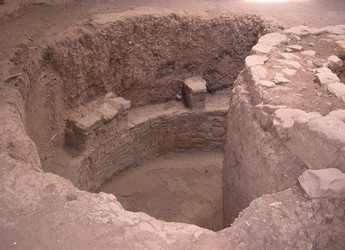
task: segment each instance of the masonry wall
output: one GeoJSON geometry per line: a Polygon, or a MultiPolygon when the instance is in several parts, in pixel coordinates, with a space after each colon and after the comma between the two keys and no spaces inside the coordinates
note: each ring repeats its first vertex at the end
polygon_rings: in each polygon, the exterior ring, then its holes
{"type": "MultiPolygon", "coordinates": [[[[78,156],[74,157],[66,153],[63,159],[60,153],[43,162],[43,169],[58,174],[72,181],[74,185],[83,190],[96,191],[109,179],[115,174],[117,174],[129,167],[133,167],[150,160],[162,154],[194,149],[203,150],[222,150],[224,146],[226,133],[226,117],[227,107],[218,110],[209,112],[188,110],[178,105],[179,110],[172,110],[171,112],[161,109],[146,117],[138,117],[134,115],[130,117],[129,126],[124,128],[108,130],[108,133],[100,133],[99,137],[95,138],[78,156]],[[57,168],[55,164],[59,161],[61,167],[57,168]]],[[[105,126],[112,126],[110,123],[105,126]]],[[[117,123],[113,125],[116,127],[117,123]]]]}

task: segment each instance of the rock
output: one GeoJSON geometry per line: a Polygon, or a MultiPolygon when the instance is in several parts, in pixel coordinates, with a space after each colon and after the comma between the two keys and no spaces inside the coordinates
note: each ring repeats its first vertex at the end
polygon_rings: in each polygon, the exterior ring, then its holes
{"type": "Polygon", "coordinates": [[[299,26],[293,27],[289,29],[284,30],[285,33],[296,34],[294,35],[303,36],[311,34],[314,35],[319,35],[325,33],[326,33],[326,31],[321,29],[312,28],[302,25],[299,26]]]}
{"type": "Polygon", "coordinates": [[[323,60],[316,58],[314,59],[313,60],[313,66],[316,68],[320,68],[324,67],[324,65],[323,60]]]}
{"type": "Polygon", "coordinates": [[[117,115],[119,111],[117,107],[115,107],[109,103],[107,102],[106,102],[102,104],[95,110],[98,111],[101,115],[101,116],[104,121],[108,121],[112,119],[117,115]]]}
{"type": "Polygon", "coordinates": [[[285,51],[286,52],[290,53],[294,51],[293,50],[289,48],[286,48],[285,51]]]}
{"type": "Polygon", "coordinates": [[[318,97],[322,97],[322,95],[323,97],[322,92],[316,92],[316,94],[318,97]]]}
{"type": "Polygon", "coordinates": [[[328,169],[314,170],[308,170],[301,175],[298,179],[300,184],[305,192],[312,198],[334,198],[345,199],[345,174],[338,169],[334,168],[326,168],[328,169]]]}
{"type": "Polygon", "coordinates": [[[290,83],[292,82],[279,74],[276,74],[275,78],[274,79],[274,83],[279,84],[277,85],[282,84],[290,83]]]}
{"type": "Polygon", "coordinates": [[[77,119],[74,121],[76,126],[77,127],[82,130],[85,131],[92,129],[95,126],[100,122],[101,122],[102,118],[100,114],[98,112],[94,111],[94,112],[88,114],[84,117],[77,119]]]}
{"type": "Polygon", "coordinates": [[[331,83],[339,83],[340,81],[337,75],[332,72],[329,68],[321,68],[316,70],[316,72],[317,72],[315,76],[316,76],[316,81],[322,86],[326,86],[331,83]]]}
{"type": "Polygon", "coordinates": [[[301,59],[299,56],[292,53],[280,53],[281,57],[287,60],[297,60],[301,59]]]}
{"type": "Polygon", "coordinates": [[[302,54],[309,57],[315,57],[316,53],[316,51],[312,50],[306,50],[308,51],[304,51],[300,53],[302,54]]]}
{"type": "Polygon", "coordinates": [[[276,46],[282,43],[287,42],[290,40],[288,37],[282,34],[278,33],[271,33],[263,36],[258,40],[258,44],[264,44],[270,46],[276,46]]]}
{"type": "Polygon", "coordinates": [[[287,107],[282,105],[276,106],[270,105],[261,103],[261,104],[256,105],[254,110],[255,114],[256,117],[263,126],[265,126],[271,123],[273,118],[274,112],[278,109],[283,109],[287,107]]]}
{"type": "Polygon", "coordinates": [[[327,88],[330,93],[334,94],[337,98],[341,98],[341,97],[345,96],[345,85],[342,83],[331,83],[327,85],[327,88]]]}
{"type": "Polygon", "coordinates": [[[263,55],[268,54],[272,51],[273,47],[273,46],[258,43],[258,44],[255,45],[252,49],[252,51],[253,53],[258,55],[263,54],[263,55]]]}
{"type": "Polygon", "coordinates": [[[264,56],[254,55],[250,55],[252,56],[247,56],[245,59],[245,63],[247,68],[257,65],[263,65],[268,59],[268,57],[264,56]]]}
{"type": "Polygon", "coordinates": [[[345,31],[343,29],[333,26],[328,26],[330,27],[325,27],[321,29],[325,31],[326,31],[326,32],[338,35],[344,35],[345,33],[345,31]]]}
{"type": "Polygon", "coordinates": [[[118,105],[124,110],[129,110],[131,107],[131,101],[127,100],[123,99],[125,98],[119,97],[114,97],[116,98],[111,98],[110,101],[114,104],[118,105]]]}
{"type": "Polygon", "coordinates": [[[296,74],[296,70],[291,69],[287,68],[284,68],[282,71],[285,75],[292,76],[296,74]]]}
{"type": "Polygon", "coordinates": [[[226,134],[226,129],[222,127],[213,127],[211,130],[211,134],[216,137],[220,137],[226,134]]]}
{"type": "Polygon", "coordinates": [[[261,80],[259,83],[259,87],[260,86],[268,88],[271,88],[276,86],[276,84],[274,82],[265,80],[261,80]]]}
{"type": "Polygon", "coordinates": [[[308,124],[308,129],[314,133],[318,137],[322,139],[325,143],[330,144],[336,145],[340,148],[345,147],[345,124],[343,121],[345,118],[344,110],[340,110],[341,112],[331,111],[327,116],[312,120],[308,124]]]}
{"type": "Polygon", "coordinates": [[[311,47],[315,47],[315,44],[312,42],[311,41],[308,45],[311,47]]]}
{"type": "Polygon", "coordinates": [[[288,46],[288,48],[295,52],[299,52],[303,50],[303,46],[299,45],[292,45],[288,46]]]}
{"type": "Polygon", "coordinates": [[[302,67],[301,64],[293,60],[278,60],[278,61],[280,64],[290,68],[297,69],[301,68],[302,67]]]}
{"type": "Polygon", "coordinates": [[[285,139],[287,138],[288,130],[293,126],[295,119],[302,115],[306,114],[307,113],[303,111],[298,109],[279,109],[275,111],[274,115],[273,124],[275,127],[278,135],[281,139],[285,139]]]}
{"type": "Polygon", "coordinates": [[[343,65],[343,61],[338,57],[335,55],[329,56],[327,60],[328,66],[331,70],[336,71],[340,69],[343,65]]]}
{"type": "Polygon", "coordinates": [[[186,105],[191,108],[203,108],[205,105],[206,94],[207,92],[206,86],[206,82],[202,77],[198,76],[194,76],[194,77],[187,78],[184,83],[184,92],[186,103],[187,101],[186,105]]]}
{"type": "Polygon", "coordinates": [[[251,74],[253,77],[253,79],[263,79],[267,78],[267,71],[263,66],[257,65],[256,66],[252,66],[250,69],[251,74]]]}

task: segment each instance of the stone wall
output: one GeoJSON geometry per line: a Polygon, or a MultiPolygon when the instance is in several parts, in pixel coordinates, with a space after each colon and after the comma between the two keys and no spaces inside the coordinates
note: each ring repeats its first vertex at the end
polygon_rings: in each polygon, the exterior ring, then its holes
{"type": "MultiPolygon", "coordinates": [[[[26,113],[28,103],[14,87],[2,81],[0,104],[0,160],[1,164],[0,173],[0,239],[3,249],[44,249],[48,248],[67,249],[110,249],[114,248],[129,249],[303,249],[344,249],[344,227],[345,223],[344,208],[344,199],[311,199],[297,186],[278,193],[268,194],[254,200],[240,214],[231,227],[218,232],[214,232],[191,225],[179,223],[168,223],[157,220],[143,213],[132,213],[124,210],[114,196],[102,193],[94,194],[78,190],[68,181],[54,174],[43,173],[36,146],[27,133],[24,119],[27,114],[32,121],[47,114],[43,113],[35,116],[34,108],[26,113]]],[[[289,131],[293,126],[297,113],[290,112],[281,106],[255,102],[262,98],[267,101],[268,86],[278,87],[269,79],[262,83],[259,79],[249,79],[245,82],[239,78],[239,86],[235,87],[233,102],[234,106],[229,113],[229,129],[233,126],[232,120],[238,119],[243,127],[233,127],[234,132],[228,131],[228,139],[227,152],[232,147],[238,151],[242,142],[231,139],[237,133],[239,138],[248,138],[243,147],[244,155],[248,156],[252,164],[247,164],[249,174],[258,167],[265,168],[263,161],[272,155],[267,154],[267,148],[260,147],[260,140],[264,141],[273,147],[286,151],[283,144],[288,138],[289,131]],[[259,156],[258,165],[253,159],[254,155],[259,156]],[[267,88],[258,88],[261,83],[267,88]],[[235,114],[236,109],[244,114],[235,114]],[[288,112],[275,112],[280,109],[288,112]],[[244,88],[251,85],[250,90],[244,88]],[[281,114],[288,114],[285,118],[281,114]],[[255,144],[249,148],[250,143],[255,144]]],[[[247,178],[248,184],[253,179],[263,187],[268,179],[268,187],[273,186],[269,174],[265,173],[257,178],[247,178]]],[[[234,151],[229,151],[228,162],[234,161],[234,168],[239,165],[234,159],[241,163],[240,154],[234,151]]],[[[40,97],[37,92],[32,91],[42,107],[46,107],[40,97]]],[[[249,191],[244,185],[242,190],[232,190],[247,192],[244,196],[248,197],[249,191]]],[[[298,105],[306,98],[302,97],[293,105],[298,105]]],[[[280,169],[276,165],[269,168],[273,171],[280,169]]],[[[42,86],[33,81],[32,88],[42,86]]],[[[278,69],[268,64],[267,70],[278,69]]],[[[280,95],[279,101],[283,100],[287,95],[280,95]]],[[[47,127],[37,125],[43,131],[47,127]]],[[[291,88],[287,90],[290,94],[295,89],[291,88]]],[[[288,97],[300,98],[297,94],[288,97]]],[[[48,125],[55,124],[53,118],[48,125]]],[[[48,144],[48,140],[37,140],[48,144]]],[[[243,166],[238,172],[243,171],[243,166]]]]}
{"type": "MultiPolygon", "coordinates": [[[[63,148],[43,162],[44,170],[58,174],[72,181],[74,185],[83,190],[96,191],[110,178],[129,167],[137,166],[158,156],[167,153],[194,149],[203,150],[222,150],[224,146],[226,133],[226,115],[228,108],[228,94],[218,95],[208,95],[205,108],[200,110],[187,109],[180,102],[173,102],[141,108],[132,109],[129,113],[125,123],[121,126],[121,120],[115,119],[104,123],[85,135],[82,140],[75,140],[72,146],[81,151],[76,155],[71,154],[63,148]]],[[[68,136],[72,136],[70,131],[68,136]]]]}
{"type": "Polygon", "coordinates": [[[266,25],[259,17],[252,15],[239,16],[235,15],[226,15],[213,18],[194,16],[185,16],[180,14],[144,15],[136,17],[125,17],[119,18],[114,14],[99,15],[93,20],[83,25],[74,26],[58,37],[50,38],[40,50],[30,52],[30,63],[26,63],[21,91],[26,103],[27,125],[30,136],[34,139],[42,159],[47,157],[58,147],[62,147],[65,143],[65,121],[71,111],[110,92],[131,101],[132,108],[157,103],[163,103],[175,99],[176,95],[181,94],[183,82],[186,78],[195,75],[200,75],[206,80],[209,93],[232,85],[238,74],[244,65],[244,58],[248,54],[266,25]]]}
{"type": "Polygon", "coordinates": [[[226,223],[230,224],[236,216],[238,212],[247,207],[250,201],[264,194],[273,193],[284,190],[296,184],[299,176],[307,169],[314,169],[337,168],[344,171],[344,127],[345,104],[341,97],[341,90],[336,94],[324,85],[331,84],[335,81],[345,89],[344,84],[327,67],[331,66],[328,58],[335,53],[341,55],[344,50],[342,46],[345,32],[345,25],[316,29],[300,26],[281,33],[273,33],[261,37],[257,45],[253,47],[252,55],[246,58],[246,66],[239,76],[233,90],[228,117],[228,127],[223,180],[223,186],[224,212],[226,223]],[[319,71],[328,74],[322,77],[327,83],[320,80],[319,71]]]}

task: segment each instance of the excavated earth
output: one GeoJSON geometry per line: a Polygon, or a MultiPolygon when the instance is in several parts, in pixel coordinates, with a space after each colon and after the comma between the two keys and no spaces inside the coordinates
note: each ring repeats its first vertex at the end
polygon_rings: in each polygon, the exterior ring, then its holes
{"type": "Polygon", "coordinates": [[[280,31],[257,15],[225,14],[215,17],[169,13],[137,15],[130,12],[119,14],[100,14],[87,21],[76,24],[57,37],[51,38],[48,30],[41,43],[34,47],[23,46],[14,52],[0,68],[2,74],[0,113],[1,172],[0,177],[0,240],[4,249],[225,249],[345,249],[345,200],[335,198],[310,198],[298,183],[298,177],[308,169],[337,168],[345,173],[345,112],[344,69],[339,61],[336,68],[329,57],[336,56],[341,62],[345,61],[345,25],[314,29],[302,26],[280,31]],[[184,107],[184,80],[192,76],[202,76],[206,81],[207,94],[202,108],[184,107]],[[14,71],[14,65],[24,65],[22,71],[14,71]]]}

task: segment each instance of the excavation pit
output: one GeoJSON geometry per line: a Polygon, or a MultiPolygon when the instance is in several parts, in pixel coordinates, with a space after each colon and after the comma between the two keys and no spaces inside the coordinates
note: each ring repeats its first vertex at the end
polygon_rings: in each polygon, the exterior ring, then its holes
{"type": "MultiPolygon", "coordinates": [[[[148,15],[118,19],[111,15],[102,15],[98,17],[87,26],[74,28],[47,46],[42,53],[40,72],[33,69],[38,64],[32,63],[27,70],[30,79],[37,78],[37,83],[31,80],[29,88],[22,89],[27,109],[27,128],[38,149],[44,171],[57,174],[71,181],[77,187],[85,191],[98,192],[114,177],[135,170],[144,164],[148,165],[158,157],[191,150],[203,157],[200,152],[207,151],[206,155],[222,151],[225,143],[226,131],[226,114],[229,107],[230,91],[235,79],[244,66],[244,60],[259,37],[266,29],[265,23],[255,15],[241,16],[232,15],[210,18],[171,14],[162,16],[148,15]],[[197,86],[200,81],[203,87],[197,86]]],[[[200,190],[195,189],[192,193],[178,198],[181,204],[188,204],[188,200],[196,196],[193,206],[187,211],[185,207],[175,207],[175,211],[184,210],[186,215],[165,217],[153,212],[159,218],[167,220],[192,223],[215,230],[222,229],[221,162],[217,161],[217,171],[211,174],[217,177],[213,196],[207,195],[211,200],[203,199],[199,194],[204,187],[200,186],[200,190]],[[204,202],[211,204],[209,208],[202,208],[204,202]]],[[[139,204],[128,210],[137,211],[146,204],[139,204]]],[[[148,204],[144,211],[151,215],[148,204]]],[[[126,190],[115,191],[119,195],[126,190]]],[[[126,204],[122,197],[118,199],[126,204]]],[[[187,171],[186,176],[192,177],[187,171]]]]}
{"type": "MultiPolygon", "coordinates": [[[[344,201],[337,199],[310,199],[296,182],[299,176],[308,168],[343,168],[344,151],[338,150],[342,136],[334,136],[334,131],[343,131],[344,105],[339,98],[323,90],[328,95],[318,100],[314,77],[315,71],[309,66],[324,58],[309,58],[311,53],[301,53],[311,42],[290,31],[282,31],[261,37],[269,29],[259,17],[234,15],[213,17],[188,16],[173,14],[162,14],[125,17],[112,14],[98,16],[82,25],[75,26],[36,49],[20,48],[10,60],[15,63],[26,62],[23,73],[9,76],[5,82],[1,132],[4,152],[0,157],[5,163],[0,176],[3,190],[0,197],[2,202],[7,238],[22,235],[31,239],[39,239],[43,235],[67,248],[78,248],[81,241],[91,248],[99,248],[100,240],[105,249],[116,247],[124,249],[184,249],[226,249],[230,248],[257,249],[279,249],[282,245],[287,249],[343,249],[344,201]],[[316,102],[323,108],[319,113],[307,111],[304,106],[316,102]],[[196,86],[186,79],[192,78],[207,86],[196,86]],[[330,131],[324,122],[328,122],[340,129],[330,131]],[[285,52],[289,45],[300,51],[285,52]],[[76,232],[84,238],[75,243],[76,232]],[[117,197],[100,191],[114,192],[117,197]],[[328,111],[329,102],[335,110],[328,111]],[[38,219],[47,223],[34,224],[38,219]],[[16,222],[9,220],[15,214],[16,222]]],[[[344,26],[311,32],[334,40],[334,33],[344,34],[344,26]]],[[[43,244],[31,240],[20,243],[28,249],[41,248],[43,244]]]]}

